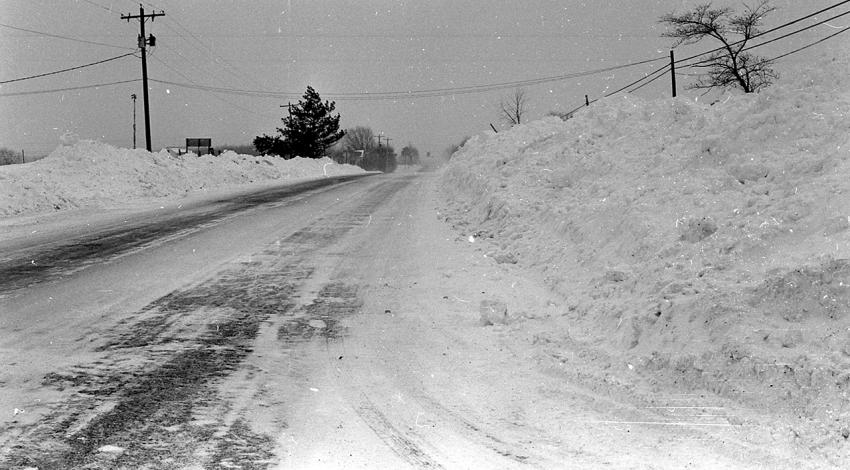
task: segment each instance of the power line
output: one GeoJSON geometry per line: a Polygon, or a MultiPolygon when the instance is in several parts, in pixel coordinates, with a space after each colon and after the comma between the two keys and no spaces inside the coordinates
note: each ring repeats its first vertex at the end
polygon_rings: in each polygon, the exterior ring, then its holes
{"type": "Polygon", "coordinates": [[[115,12],[114,11],[111,7],[107,7],[105,6],[90,0],[83,0],[84,2],[96,7],[102,9],[111,13],[115,12]]]}
{"type": "Polygon", "coordinates": [[[0,93],[0,97],[6,97],[30,95],[44,94],[61,92],[74,91],[86,89],[104,87],[137,82],[141,81],[141,79],[132,79],[126,80],[88,85],[53,89],[5,93],[0,93]]]}
{"type": "MultiPolygon", "coordinates": [[[[646,82],[628,92],[632,93],[664,76],[669,69],[669,65],[668,65],[651,73],[627,86],[605,95],[607,97],[620,92],[645,80],[650,79],[646,82]],[[654,75],[658,75],[653,78],[648,78],[654,75]]],[[[850,30],[850,25],[832,34],[799,48],[772,58],[767,61],[775,61],[819,44],[850,30]]],[[[572,114],[587,105],[582,105],[572,110],[567,114],[572,114]]],[[[764,43],[750,47],[753,48],[758,47],[767,43],[764,43]]],[[[598,98],[589,102],[588,104],[598,101],[598,98]]],[[[793,34],[793,33],[783,36],[786,37],[793,34]]]]}
{"type": "MultiPolygon", "coordinates": [[[[233,107],[248,113],[265,117],[279,117],[264,113],[259,113],[227,100],[213,94],[212,97],[218,100],[233,107]]],[[[200,86],[187,76],[178,70],[172,67],[164,61],[153,55],[151,57],[170,70],[196,86],[200,86]]],[[[150,79],[150,81],[159,82],[154,79],[150,79]]]]}
{"type": "Polygon", "coordinates": [[[43,36],[61,39],[82,43],[102,46],[115,48],[129,50],[134,50],[131,48],[105,43],[87,40],[66,36],[43,32],[14,26],[6,24],[0,23],[0,27],[41,35],[43,36]]]}
{"type": "Polygon", "coordinates": [[[660,57],[651,59],[615,66],[561,75],[492,84],[476,85],[462,87],[444,88],[416,91],[400,91],[365,93],[342,93],[337,95],[341,100],[344,97],[384,97],[389,95],[393,95],[402,98],[413,96],[443,94],[465,94],[470,92],[489,91],[506,88],[528,86],[583,77],[622,69],[654,62],[664,59],[666,57],[660,57]]]}
{"type": "Polygon", "coordinates": [[[835,19],[848,15],[850,15],[850,11],[843,13],[819,22],[799,30],[791,32],[768,41],[751,46],[741,50],[746,51],[769,44],[788,37],[798,34],[803,31],[814,28],[818,26],[823,25],[835,19]]]}
{"type": "MultiPolygon", "coordinates": [[[[669,68],[669,64],[665,64],[665,65],[661,67],[639,79],[632,82],[627,85],[612,92],[607,93],[602,97],[609,97],[613,95],[623,91],[637,84],[646,80],[650,77],[657,74],[662,74],[669,68]]],[[[597,99],[589,101],[593,103],[599,100],[597,99]]]]}
{"type": "MultiPolygon", "coordinates": [[[[664,69],[660,69],[660,71],[657,71],[657,76],[636,87],[628,91],[628,93],[633,93],[642,88],[661,78],[665,76],[665,74],[669,71],[670,67],[666,66],[664,69]]],[[[648,76],[644,78],[648,78],[648,76]]]]}
{"type": "Polygon", "coordinates": [[[845,32],[850,30],[850,25],[832,34],[817,41],[807,45],[773,58],[769,60],[774,61],[783,58],[814,46],[845,32]]]}
{"type": "MultiPolygon", "coordinates": [[[[167,22],[163,25],[170,30],[189,45],[212,59],[213,63],[218,64],[225,64],[222,68],[217,70],[213,68],[214,71],[222,70],[233,77],[237,79],[240,84],[244,84],[246,79],[256,85],[258,83],[245,74],[240,74],[240,70],[228,62],[208,49],[206,45],[195,36],[186,28],[180,25],[182,29],[186,30],[193,38],[196,42],[192,42],[185,36],[178,31],[167,22]]],[[[191,61],[177,50],[173,50],[188,62],[191,61]]],[[[201,66],[205,68],[209,66],[208,62],[201,61],[201,66]]],[[[173,17],[168,19],[179,25],[173,17]]]]}
{"type": "MultiPolygon", "coordinates": [[[[741,49],[741,52],[743,52],[763,46],[786,38],[827,23],[833,20],[850,14],[850,11],[848,11],[806,27],[783,35],[773,39],[741,49]]],[[[685,65],[682,67],[697,67],[703,64],[709,63],[717,59],[713,58],[710,58],[690,64],[685,65]]]]}
{"type": "Polygon", "coordinates": [[[2,81],[0,81],[0,84],[4,84],[27,80],[37,78],[53,75],[75,70],[116,60],[122,58],[134,55],[136,53],[134,52],[129,53],[102,60],[82,65],[60,70],[41,74],[2,81]]]}
{"type": "Polygon", "coordinates": [[[174,17],[168,17],[169,21],[165,23],[165,27],[172,31],[180,38],[193,47],[210,57],[216,64],[220,63],[224,65],[223,70],[238,79],[241,84],[244,78],[255,85],[260,85],[248,75],[243,73],[240,69],[234,66],[224,58],[218,55],[206,44],[190,30],[174,17]],[[182,34],[171,26],[169,22],[172,22],[189,35],[195,42],[191,42],[182,34]]]}
{"type": "MultiPolygon", "coordinates": [[[[758,33],[750,38],[737,41],[729,44],[730,47],[742,44],[748,40],[751,40],[768,34],[806,20],[825,12],[839,7],[844,5],[850,3],[850,0],[845,0],[838,3],[802,17],[796,19],[765,31],[758,33]]],[[[725,46],[715,48],[715,49],[678,60],[674,63],[678,64],[684,62],[725,49],[725,46]]],[[[845,15],[846,13],[833,18],[825,20],[811,27],[824,23],[841,16],[845,15]]],[[[800,32],[812,27],[797,31],[800,32]]]]}
{"type": "MultiPolygon", "coordinates": [[[[668,70],[670,66],[665,64],[665,66],[639,79],[624,87],[604,95],[604,97],[608,97],[627,89],[641,82],[647,81],[629,92],[634,92],[655,81],[662,77],[668,70]],[[650,79],[653,75],[657,75],[655,77],[650,79]]],[[[850,3],[850,0],[845,0],[836,4],[813,13],[796,19],[755,35],[748,39],[751,39],[765,35],[800,22],[841,6],[850,3]]],[[[745,51],[771,43],[798,34],[802,32],[846,15],[850,13],[849,11],[817,23],[766,42],[751,46],[742,50],[745,51]]],[[[769,60],[776,60],[808,48],[825,41],[846,31],[849,27],[808,45],[798,49],[769,60]]],[[[698,54],[687,58],[674,61],[674,65],[693,59],[725,49],[725,47],[721,47],[716,49],[698,54]]],[[[691,64],[687,64],[682,67],[693,67],[712,59],[707,59],[702,61],[691,64]]],[[[747,40],[742,40],[729,44],[733,46],[742,44],[747,40]]],[[[579,110],[585,106],[580,106],[567,113],[571,114],[579,110]]],[[[599,100],[595,99],[586,104],[590,104],[599,100]]]]}
{"type": "MultiPolygon", "coordinates": [[[[442,88],[413,91],[396,91],[361,93],[354,92],[346,93],[326,93],[325,96],[332,99],[342,101],[359,101],[405,99],[410,98],[423,98],[488,92],[508,88],[536,85],[544,83],[576,78],[608,72],[662,60],[667,57],[659,57],[638,62],[562,75],[515,81],[462,87],[442,88]]],[[[238,89],[212,86],[151,79],[151,81],[174,86],[192,88],[211,92],[258,97],[280,98],[299,97],[301,93],[261,90],[238,89]]]]}

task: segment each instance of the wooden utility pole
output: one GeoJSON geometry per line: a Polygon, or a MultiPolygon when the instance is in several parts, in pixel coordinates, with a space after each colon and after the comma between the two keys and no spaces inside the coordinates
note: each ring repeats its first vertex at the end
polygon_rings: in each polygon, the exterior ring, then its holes
{"type": "Polygon", "coordinates": [[[145,117],[146,137],[146,147],[149,152],[151,151],[151,137],[149,107],[148,78],[147,75],[146,49],[148,45],[155,45],[155,38],[152,34],[148,39],[145,33],[145,22],[148,17],[153,22],[156,16],[165,16],[164,12],[145,14],[144,7],[140,4],[139,15],[122,15],[120,19],[125,19],[129,22],[132,19],[139,19],[140,29],[140,34],[138,38],[138,46],[141,50],[143,89],[144,117],[145,117]]]}
{"type": "Polygon", "coordinates": [[[131,94],[131,98],[133,101],[133,149],[136,149],[136,102],[137,96],[135,93],[131,94]]]}
{"type": "Polygon", "coordinates": [[[388,167],[388,163],[389,157],[391,151],[390,142],[392,139],[385,137],[384,141],[385,140],[387,145],[387,149],[385,153],[384,172],[386,172],[388,167]]]}
{"type": "Polygon", "coordinates": [[[288,112],[290,119],[292,115],[291,107],[292,109],[292,105],[289,101],[287,105],[280,105],[281,108],[286,107],[288,108],[288,112]]]}
{"type": "Polygon", "coordinates": [[[672,49],[670,52],[670,66],[671,70],[672,88],[672,95],[674,98],[677,97],[677,89],[676,80],[675,63],[674,52],[672,49]]]}

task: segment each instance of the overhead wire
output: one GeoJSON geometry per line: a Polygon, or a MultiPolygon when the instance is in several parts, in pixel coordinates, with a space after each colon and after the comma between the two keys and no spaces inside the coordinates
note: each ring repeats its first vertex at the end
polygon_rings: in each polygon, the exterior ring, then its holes
{"type": "MultiPolygon", "coordinates": [[[[223,64],[223,70],[235,78],[241,83],[246,79],[255,85],[260,86],[257,82],[247,74],[245,74],[238,68],[216,53],[196,35],[173,15],[166,15],[164,26],[188,44],[209,57],[217,64],[223,64]],[[188,34],[195,42],[190,41],[183,34],[172,27],[169,23],[173,23],[188,34]]],[[[149,2],[142,2],[152,8],[156,9],[157,7],[149,2]]],[[[181,54],[180,54],[185,60],[189,60],[181,54]]]]}
{"type": "Polygon", "coordinates": [[[107,7],[105,6],[90,0],[83,0],[84,2],[96,7],[102,9],[111,13],[115,12],[114,11],[111,7],[107,7]]]}
{"type": "Polygon", "coordinates": [[[59,74],[92,66],[101,64],[134,55],[136,51],[132,52],[94,62],[81,65],[60,70],[29,76],[8,80],[0,81],[0,85],[10,83],[33,79],[43,77],[59,74]]]}
{"type": "MultiPolygon", "coordinates": [[[[220,63],[224,65],[218,69],[214,69],[216,72],[223,71],[239,81],[240,84],[244,84],[246,79],[256,85],[256,82],[245,74],[243,74],[235,67],[220,56],[209,50],[205,44],[180,23],[178,23],[176,19],[166,16],[169,20],[188,32],[194,41],[191,41],[168,22],[164,23],[164,27],[170,30],[180,39],[184,41],[188,45],[199,51],[210,58],[216,64],[220,63]]],[[[205,68],[209,67],[209,63],[201,61],[201,67],[205,68]]],[[[177,53],[186,60],[190,61],[185,55],[177,53]]]]}
{"type": "MultiPolygon", "coordinates": [[[[162,59],[151,53],[150,57],[152,58],[168,69],[189,82],[197,85],[197,83],[185,74],[170,65],[162,59]]],[[[267,117],[270,117],[270,115],[254,111],[237,104],[214,95],[214,98],[242,111],[267,117]]],[[[176,34],[178,38],[184,40],[187,44],[191,45],[202,52],[209,55],[209,52],[197,47],[185,38],[180,32],[176,30],[167,23],[163,25],[176,34]]],[[[204,45],[194,34],[170,15],[164,18],[170,19],[190,34],[199,44],[204,45]]],[[[188,62],[193,62],[178,50],[170,47],[166,44],[160,41],[160,45],[173,52],[188,62]]],[[[104,6],[91,1],[86,0],[87,3],[110,12],[114,11],[104,6]]],[[[142,2],[146,5],[154,9],[158,7],[148,2],[142,2]]],[[[232,74],[231,70],[225,69],[232,74]]]]}
{"type": "MultiPolygon", "coordinates": [[[[462,87],[440,88],[421,90],[394,91],[384,92],[328,93],[324,95],[332,99],[342,101],[359,101],[433,97],[487,92],[500,89],[534,85],[593,75],[650,63],[665,59],[665,56],[642,61],[602,68],[567,74],[523,80],[462,87]]],[[[296,97],[301,93],[277,91],[241,89],[194,84],[189,84],[163,80],[156,80],[157,82],[172,85],[200,89],[206,91],[246,96],[283,98],[296,97]]]]}
{"type": "Polygon", "coordinates": [[[14,30],[31,33],[43,36],[67,40],[75,42],[108,47],[129,50],[133,50],[133,48],[100,42],[87,40],[40,31],[9,25],[8,24],[0,23],[0,27],[2,27],[14,30]]]}
{"type": "MultiPolygon", "coordinates": [[[[827,23],[835,19],[850,15],[850,11],[848,11],[832,17],[818,22],[803,28],[785,34],[773,39],[743,48],[740,52],[744,52],[776,42],[801,33],[808,30],[827,23]]],[[[717,59],[709,58],[694,63],[682,65],[683,68],[692,67],[698,67],[717,59]]],[[[714,50],[703,54],[709,54],[718,51],[714,50]]],[[[737,44],[741,44],[740,40],[737,44]]],[[[678,63],[682,61],[675,61],[678,63]]]]}
{"type": "Polygon", "coordinates": [[[441,93],[454,94],[462,94],[470,92],[485,91],[490,91],[498,89],[517,87],[528,86],[569,79],[579,78],[592,75],[609,72],[663,60],[667,57],[665,56],[614,66],[566,74],[522,80],[462,87],[437,88],[435,89],[412,91],[403,91],[348,93],[341,93],[334,95],[339,98],[344,97],[357,97],[361,96],[376,97],[382,97],[386,95],[394,95],[403,98],[411,96],[439,94],[441,93]]]}
{"type": "Polygon", "coordinates": [[[670,69],[669,65],[661,69],[654,73],[658,73],[654,78],[648,79],[649,76],[646,77],[647,81],[632,89],[627,91],[629,93],[633,93],[642,88],[648,85],[665,76],[665,75],[670,69]]]}
{"type": "MultiPolygon", "coordinates": [[[[249,109],[213,94],[212,97],[224,103],[248,113],[265,117],[279,117],[277,116],[273,116],[269,114],[256,112],[256,111],[249,109]]],[[[197,86],[197,84],[192,79],[170,65],[163,60],[152,54],[151,57],[165,67],[189,82],[197,86]]],[[[149,81],[159,82],[158,80],[149,79],[149,81]]]]}
{"type": "MultiPolygon", "coordinates": [[[[326,94],[326,97],[341,101],[397,100],[419,98],[427,98],[488,92],[506,88],[528,86],[588,76],[660,61],[667,57],[663,56],[620,65],[548,77],[487,84],[420,90],[401,90],[382,92],[358,92],[326,94]]],[[[200,84],[162,60],[153,56],[167,68],[189,82],[185,83],[150,78],[152,82],[214,93],[273,98],[296,97],[301,93],[221,87],[200,84]]],[[[605,94],[604,98],[632,88],[630,92],[636,91],[660,78],[669,70],[669,63],[619,89],[605,94]]],[[[4,84],[52,75],[79,69],[119,59],[136,53],[135,49],[130,53],[91,63],[66,69],[0,82],[4,84]]],[[[849,14],[849,11],[767,41],[741,49],[749,50],[790,37],[849,14]]],[[[760,37],[816,16],[822,13],[849,3],[850,0],[846,0],[758,34],[752,38],[760,37]]],[[[848,27],[810,44],[771,59],[776,60],[816,45],[847,31],[848,27]]],[[[130,80],[110,83],[41,91],[46,93],[98,87],[131,82],[130,80]]],[[[677,64],[725,49],[719,48],[674,61],[677,64]]],[[[205,46],[201,40],[175,19],[174,23],[181,27],[198,43],[205,46]]],[[[178,31],[166,23],[166,26],[187,43],[192,44],[189,40],[178,31]]],[[[14,96],[24,94],[36,94],[40,91],[0,94],[0,96],[14,96]]],[[[30,30],[25,31],[73,40],[77,39],[30,30]]],[[[193,44],[192,46],[216,59],[214,53],[193,44]]],[[[257,114],[228,101],[221,100],[230,105],[257,114]]],[[[86,3],[113,11],[94,2],[87,1],[86,3]]],[[[682,68],[693,67],[701,63],[684,64],[682,68]]],[[[185,59],[184,55],[175,49],[171,49],[185,59]]],[[[741,45],[743,41],[737,41],[731,45],[741,45]]],[[[23,29],[6,25],[0,25],[14,29],[23,29]]],[[[224,64],[233,67],[223,59],[219,57],[224,64]]],[[[570,112],[576,112],[583,105],[570,112]]],[[[78,40],[82,43],[92,41],[78,40]]],[[[144,2],[154,8],[152,4],[144,2]]],[[[599,101],[595,99],[589,103],[599,101]]]]}
{"type": "MultiPolygon", "coordinates": [[[[846,4],[850,4],[850,0],[844,0],[838,3],[804,16],[785,23],[752,36],[749,40],[751,40],[763,36],[787,27],[814,17],[827,11],[837,8],[846,4]]],[[[676,60],[675,63],[678,64],[684,62],[725,49],[725,45],[712,50],[703,52],[692,56],[676,60]]],[[[739,40],[729,44],[731,47],[742,44],[745,40],[739,40]]]]}
{"type": "Polygon", "coordinates": [[[117,85],[131,83],[140,82],[142,79],[129,79],[118,81],[110,82],[79,86],[59,88],[43,90],[39,90],[16,92],[0,93],[0,97],[6,97],[45,94],[61,92],[74,91],[86,89],[97,88],[117,85]]]}
{"type": "Polygon", "coordinates": [[[567,113],[569,115],[574,113],[582,108],[594,103],[603,98],[609,97],[613,95],[621,92],[646,80],[655,75],[658,76],[650,80],[653,81],[661,77],[670,67],[669,63],[665,65],[626,85],[614,91],[607,93],[601,98],[597,98],[592,100],[588,100],[585,104],[577,107],[567,113]]]}
{"type": "Polygon", "coordinates": [[[850,30],[850,26],[842,28],[838,31],[823,38],[807,45],[775,57],[769,60],[772,61],[778,60],[780,59],[799,52],[814,46],[834,37],[846,32],[850,30]]]}
{"type": "MultiPolygon", "coordinates": [[[[489,84],[421,90],[400,90],[381,92],[365,92],[331,93],[324,95],[329,98],[340,101],[394,100],[418,98],[427,98],[485,92],[514,87],[531,86],[551,82],[577,78],[653,62],[665,59],[667,57],[658,57],[624,65],[555,76],[489,84]]],[[[298,93],[278,91],[244,89],[203,85],[193,82],[189,84],[170,81],[160,80],[161,83],[218,93],[258,97],[286,98],[299,96],[298,93]]],[[[839,3],[777,26],[753,37],[759,37],[790,26],[850,2],[846,0],[839,3]]],[[[620,89],[605,95],[609,96],[618,93],[647,80],[656,81],[669,65],[665,66],[620,89]]],[[[848,12],[833,17],[808,27],[787,34],[779,38],[747,48],[749,49],[792,36],[850,13],[848,12]]],[[[678,63],[702,56],[724,49],[719,48],[674,62],[678,63]]],[[[690,64],[682,67],[694,66],[690,64]]],[[[634,90],[644,87],[642,85],[634,90]]],[[[198,41],[197,37],[191,35],[198,41]]]]}
{"type": "MultiPolygon", "coordinates": [[[[662,77],[671,67],[668,65],[628,85],[605,95],[607,97],[625,90],[641,82],[646,82],[630,90],[629,93],[637,91],[662,77]],[[657,76],[650,79],[653,74],[657,76]]],[[[813,17],[825,12],[849,3],[850,0],[846,0],[839,3],[773,28],[753,36],[753,38],[763,36],[813,17]]],[[[849,14],[848,11],[803,28],[762,43],[743,48],[742,51],[750,50],[800,33],[849,14]]],[[[767,60],[774,61],[812,47],[847,31],[849,27],[795,50],[767,60]]],[[[686,58],[674,61],[675,65],[683,62],[725,49],[725,46],[686,58]]],[[[590,104],[599,100],[590,100],[586,105],[578,106],[567,114],[571,114],[590,104]]],[[[707,59],[702,61],[681,66],[681,68],[694,67],[711,59],[707,59]]],[[[740,45],[746,42],[742,40],[729,45],[740,45]]]]}

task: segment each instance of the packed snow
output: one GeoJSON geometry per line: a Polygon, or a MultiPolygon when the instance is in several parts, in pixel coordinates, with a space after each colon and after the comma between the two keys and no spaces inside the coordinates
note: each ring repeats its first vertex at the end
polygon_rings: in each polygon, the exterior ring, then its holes
{"type": "Polygon", "coordinates": [[[847,456],[850,433],[850,130],[850,59],[829,57],[801,71],[786,74],[777,84],[756,95],[728,94],[711,103],[685,98],[648,101],[634,95],[618,95],[585,108],[568,121],[548,118],[471,139],[451,158],[442,185],[449,220],[474,241],[485,240],[487,255],[507,268],[514,264],[537,274],[565,300],[557,315],[536,319],[541,332],[534,337],[542,356],[563,367],[572,368],[568,350],[584,349],[609,376],[696,393],[703,390],[803,421],[793,425],[793,433],[837,461],[847,456]]]}
{"type": "Polygon", "coordinates": [[[114,207],[141,200],[164,199],[227,188],[246,187],[253,184],[360,173],[363,169],[350,165],[341,165],[328,158],[317,159],[297,158],[286,160],[275,157],[240,155],[228,150],[219,156],[187,154],[176,156],[164,151],[153,153],[140,149],[134,150],[114,147],[107,144],[88,140],[64,139],[62,145],[44,159],[27,164],[0,166],[0,217],[32,215],[84,207],[114,207]]]}

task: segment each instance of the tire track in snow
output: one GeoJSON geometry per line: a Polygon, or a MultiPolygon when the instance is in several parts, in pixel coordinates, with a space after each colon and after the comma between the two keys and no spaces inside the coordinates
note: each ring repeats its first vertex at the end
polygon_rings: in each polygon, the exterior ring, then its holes
{"type": "MultiPolygon", "coordinates": [[[[169,293],[131,315],[97,351],[104,354],[103,360],[46,377],[43,385],[74,390],[74,399],[60,405],[48,418],[24,431],[9,452],[0,457],[0,464],[16,467],[59,468],[104,468],[148,466],[154,468],[193,466],[216,468],[234,465],[232,453],[237,452],[241,468],[265,468],[273,463],[274,438],[254,433],[241,419],[226,427],[220,420],[196,420],[197,415],[222,417],[229,411],[216,394],[216,384],[240,368],[251,353],[260,328],[272,316],[293,315],[295,292],[314,274],[309,259],[364,223],[373,210],[408,183],[394,180],[374,187],[352,211],[333,219],[321,218],[259,254],[250,261],[241,262],[204,282],[169,293]],[[173,328],[193,322],[202,326],[201,331],[173,328]]],[[[303,309],[307,316],[335,325],[335,312],[356,308],[356,289],[332,283],[324,288],[313,305],[303,309]],[[326,301],[337,297],[336,310],[326,301]]],[[[404,437],[395,430],[376,426],[390,442],[404,442],[404,437]]],[[[411,447],[412,456],[434,468],[425,455],[411,447]]],[[[325,329],[330,334],[341,334],[340,328],[325,329]]]]}

